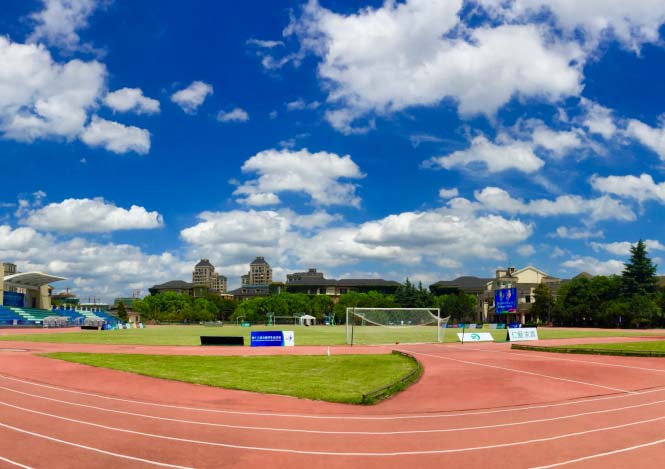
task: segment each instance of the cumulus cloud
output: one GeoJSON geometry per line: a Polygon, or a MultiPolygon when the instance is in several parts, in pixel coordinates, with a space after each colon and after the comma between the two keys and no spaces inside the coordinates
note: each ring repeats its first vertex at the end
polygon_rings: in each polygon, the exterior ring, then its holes
{"type": "Polygon", "coordinates": [[[217,115],[217,120],[224,123],[229,122],[247,122],[249,119],[249,115],[244,109],[240,108],[235,108],[230,111],[220,111],[217,115]]]}
{"type": "Polygon", "coordinates": [[[591,178],[591,184],[593,188],[602,193],[611,194],[627,198],[631,198],[641,203],[650,200],[655,200],[665,204],[665,182],[656,184],[651,175],[643,173],[639,177],[631,175],[621,176],[613,176],[603,177],[595,175],[591,178]]]}
{"type": "Polygon", "coordinates": [[[456,197],[460,194],[457,188],[453,188],[449,189],[445,188],[441,188],[439,191],[439,197],[443,199],[448,199],[456,197]]]}
{"type": "Polygon", "coordinates": [[[599,230],[592,230],[580,228],[570,228],[563,226],[559,226],[551,237],[558,237],[562,239],[579,239],[598,238],[602,238],[604,235],[603,231],[599,230]]]}
{"type": "Polygon", "coordinates": [[[525,244],[525,245],[520,246],[517,248],[517,252],[521,255],[526,257],[529,256],[533,255],[536,251],[534,247],[533,246],[529,244],[525,244]]]}
{"type": "Polygon", "coordinates": [[[151,229],[163,227],[163,216],[156,211],[148,212],[144,207],[133,205],[128,209],[121,208],[101,198],[85,199],[67,199],[59,203],[51,203],[41,208],[28,211],[20,222],[38,230],[53,231],[65,233],[94,233],[136,229],[151,229]]]}
{"type": "Polygon", "coordinates": [[[553,157],[560,158],[568,154],[571,150],[579,148],[583,146],[583,141],[577,131],[555,131],[541,124],[536,126],[533,130],[531,137],[534,145],[548,150],[553,157]]]}
{"type": "Polygon", "coordinates": [[[584,111],[581,120],[582,125],[592,134],[596,134],[601,135],[604,139],[609,139],[613,137],[617,131],[617,127],[611,110],[599,104],[584,98],[581,99],[581,104],[584,111]]]}
{"type": "Polygon", "coordinates": [[[127,296],[134,290],[139,290],[146,294],[149,286],[173,279],[191,279],[191,270],[197,258],[185,260],[169,252],[147,254],[137,247],[129,244],[101,243],[77,237],[64,240],[50,234],[43,234],[30,227],[13,228],[7,225],[0,225],[0,259],[16,263],[22,271],[38,270],[48,272],[68,278],[67,282],[53,284],[58,289],[70,286],[80,297],[91,296],[101,297],[107,302],[118,296],[127,296]]]}
{"type": "Polygon", "coordinates": [[[80,48],[80,38],[76,30],[88,28],[88,19],[101,2],[97,0],[42,0],[44,9],[29,16],[36,25],[28,40],[30,42],[45,42],[50,45],[69,50],[80,48]]]}
{"type": "Polygon", "coordinates": [[[475,137],[472,141],[470,148],[454,152],[449,155],[434,157],[424,162],[425,166],[434,167],[438,166],[442,168],[449,169],[456,167],[464,167],[476,163],[483,163],[489,173],[495,173],[510,170],[515,170],[527,173],[532,173],[537,171],[544,165],[544,161],[534,154],[532,145],[528,142],[514,141],[507,137],[503,136],[498,144],[490,141],[483,135],[475,137]]]}
{"type": "Polygon", "coordinates": [[[495,187],[487,187],[474,193],[476,199],[483,209],[495,210],[513,214],[528,214],[540,216],[585,215],[588,221],[612,220],[631,221],[636,220],[636,215],[631,209],[620,202],[608,196],[603,196],[589,200],[577,195],[562,195],[553,200],[543,199],[532,200],[527,202],[514,198],[505,190],[495,187]]]}
{"type": "Polygon", "coordinates": [[[247,39],[246,44],[266,49],[270,49],[284,45],[283,41],[267,40],[263,40],[252,38],[248,40],[247,39]]]}
{"type": "Polygon", "coordinates": [[[142,90],[138,88],[128,88],[127,87],[108,93],[104,98],[104,103],[112,109],[119,112],[134,112],[137,114],[154,114],[160,112],[160,104],[158,100],[144,96],[142,90]]]}
{"type": "Polygon", "coordinates": [[[213,94],[213,86],[202,81],[194,81],[187,87],[176,92],[171,95],[171,101],[179,105],[187,114],[194,114],[202,103],[204,102],[207,96],[213,94]]]}
{"type": "Polygon", "coordinates": [[[227,212],[203,212],[199,223],[182,231],[181,238],[190,245],[192,253],[215,252],[224,263],[244,262],[258,253],[265,253],[285,262],[296,262],[300,265],[314,265],[329,266],[354,265],[365,260],[413,265],[427,261],[435,262],[430,253],[437,252],[436,258],[446,258],[449,265],[459,265],[459,258],[477,256],[504,259],[505,255],[499,248],[526,240],[533,233],[533,227],[518,220],[510,220],[494,215],[477,217],[471,214],[461,216],[449,213],[445,209],[420,212],[406,212],[359,224],[329,225],[338,218],[324,212],[315,212],[309,215],[297,215],[289,211],[253,210],[245,211],[236,210],[227,212]]]}
{"type": "Polygon", "coordinates": [[[566,0],[516,0],[512,1],[496,0],[476,0],[481,4],[489,8],[489,10],[500,14],[504,19],[522,21],[531,19],[545,12],[552,14],[558,26],[565,30],[571,38],[581,32],[589,47],[594,47],[606,36],[611,36],[630,49],[638,50],[643,43],[655,42],[659,41],[659,29],[665,22],[665,4],[657,0],[634,0],[627,2],[620,0],[588,0],[577,2],[566,0]]]}
{"type": "Polygon", "coordinates": [[[306,149],[297,151],[272,149],[260,152],[248,159],[242,166],[243,173],[256,173],[259,177],[244,182],[233,193],[239,196],[242,203],[251,204],[253,200],[274,202],[279,192],[299,192],[307,194],[314,203],[322,205],[344,205],[359,206],[361,200],[355,193],[356,185],[348,182],[341,182],[340,179],[359,179],[364,177],[359,168],[349,155],[342,156],[326,152],[311,153],[306,149]]]}
{"type": "Polygon", "coordinates": [[[657,128],[652,127],[639,121],[634,119],[629,119],[626,130],[626,134],[631,137],[636,139],[644,145],[659,155],[661,160],[665,160],[665,127],[661,126],[657,128]]]}
{"type": "Polygon", "coordinates": [[[447,98],[452,98],[463,115],[483,114],[492,115],[513,97],[535,97],[549,101],[556,101],[564,97],[578,94],[581,89],[581,66],[585,55],[574,41],[561,42],[551,37],[545,39],[539,28],[529,24],[468,28],[466,36],[451,34],[459,24],[461,0],[409,0],[403,3],[385,2],[380,8],[365,8],[349,15],[334,13],[312,0],[305,6],[302,15],[292,21],[285,33],[299,38],[302,49],[321,58],[317,71],[329,90],[328,101],[338,107],[326,114],[333,127],[347,133],[352,132],[354,120],[373,112],[381,114],[421,105],[435,105],[447,98]]]}
{"type": "MultiPolygon", "coordinates": [[[[621,242],[604,243],[592,242],[591,247],[596,251],[604,251],[616,255],[628,256],[630,253],[630,248],[636,244],[634,241],[633,243],[626,241],[621,242]]],[[[644,242],[649,251],[665,251],[665,246],[660,241],[647,239],[644,242]]]]}
{"type": "Polygon", "coordinates": [[[619,260],[611,259],[606,261],[602,261],[589,256],[585,256],[583,257],[577,257],[566,261],[561,264],[564,268],[574,271],[583,271],[595,275],[612,275],[621,273],[624,267],[624,263],[619,260]]]}
{"type": "Polygon", "coordinates": [[[110,151],[117,153],[125,153],[132,151],[141,154],[147,154],[150,149],[150,135],[148,131],[134,126],[128,126],[115,122],[103,119],[95,115],[88,126],[84,130],[80,137],[83,142],[93,147],[102,147],[110,151]]]}
{"type": "Polygon", "coordinates": [[[81,132],[87,120],[89,111],[95,108],[98,100],[105,87],[106,69],[103,64],[96,61],[85,62],[77,59],[64,63],[56,63],[45,48],[36,45],[15,43],[4,37],[0,37],[0,68],[3,72],[0,76],[0,131],[4,137],[22,141],[31,142],[40,138],[58,138],[73,139],[81,132]]]}
{"type": "Polygon", "coordinates": [[[315,101],[309,103],[301,98],[296,99],[296,100],[286,103],[286,107],[288,111],[301,110],[314,110],[318,108],[322,103],[315,101]]]}

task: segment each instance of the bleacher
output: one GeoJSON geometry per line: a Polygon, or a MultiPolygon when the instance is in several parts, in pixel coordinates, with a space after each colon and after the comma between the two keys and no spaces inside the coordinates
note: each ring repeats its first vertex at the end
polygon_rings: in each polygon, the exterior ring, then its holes
{"type": "Polygon", "coordinates": [[[87,319],[101,319],[112,325],[116,325],[118,321],[118,318],[102,311],[90,311],[67,309],[62,309],[58,308],[50,311],[50,315],[61,315],[70,318],[71,322],[78,325],[87,319]]]}
{"type": "Polygon", "coordinates": [[[21,325],[26,323],[24,318],[13,311],[9,308],[0,305],[0,325],[4,326],[7,325],[21,325]]]}

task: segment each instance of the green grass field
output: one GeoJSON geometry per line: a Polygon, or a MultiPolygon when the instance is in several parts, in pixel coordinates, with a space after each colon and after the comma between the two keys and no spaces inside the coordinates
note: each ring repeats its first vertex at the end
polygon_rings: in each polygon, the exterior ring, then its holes
{"type": "MultiPolygon", "coordinates": [[[[187,326],[158,326],[139,329],[104,331],[87,331],[47,334],[0,335],[0,340],[14,341],[93,344],[151,345],[200,345],[200,335],[244,336],[246,344],[249,344],[249,333],[253,330],[294,330],[296,345],[345,345],[346,326],[319,326],[311,327],[282,325],[271,327],[256,326],[249,328],[231,325],[221,327],[187,326]]],[[[424,329],[407,329],[396,331],[392,329],[381,327],[367,326],[355,329],[356,343],[379,344],[418,342],[436,342],[436,331],[434,327],[424,329]]],[[[614,330],[539,328],[539,338],[547,339],[597,337],[609,337],[659,335],[665,335],[665,331],[614,330]]],[[[454,342],[458,340],[456,334],[462,329],[446,329],[444,338],[446,342],[454,342]]],[[[481,329],[482,332],[490,332],[497,341],[505,340],[506,330],[481,329]]]]}
{"type": "Polygon", "coordinates": [[[361,403],[363,395],[381,387],[389,385],[415,370],[418,366],[414,359],[398,354],[370,355],[295,356],[178,356],[122,354],[52,353],[44,356],[72,362],[130,372],[154,377],[225,388],[291,396],[326,401],[357,404],[361,403]]]}

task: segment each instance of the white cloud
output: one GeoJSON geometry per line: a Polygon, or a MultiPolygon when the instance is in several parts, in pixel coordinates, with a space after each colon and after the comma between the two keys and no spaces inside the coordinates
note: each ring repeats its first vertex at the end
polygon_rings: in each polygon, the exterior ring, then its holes
{"type": "Polygon", "coordinates": [[[505,254],[499,248],[524,241],[533,233],[533,227],[518,220],[510,220],[494,215],[478,217],[472,214],[457,216],[444,209],[421,212],[405,212],[360,224],[340,223],[340,217],[320,211],[305,215],[297,214],[289,210],[276,211],[240,210],[225,212],[205,212],[199,215],[201,222],[181,231],[181,237],[188,244],[191,256],[208,254],[224,265],[243,263],[257,255],[268,255],[277,263],[330,267],[345,265],[355,265],[366,260],[384,263],[392,267],[395,263],[412,266],[424,263],[437,264],[437,259],[445,259],[445,266],[460,266],[460,258],[479,257],[505,260],[505,254]]]}
{"type": "Polygon", "coordinates": [[[220,111],[217,115],[217,120],[224,123],[229,122],[247,122],[249,119],[249,114],[244,110],[240,108],[235,108],[230,111],[220,111]]]}
{"type": "Polygon", "coordinates": [[[54,62],[49,52],[41,46],[13,43],[4,37],[0,37],[0,90],[0,130],[5,138],[31,142],[37,139],[58,137],[69,139],[75,138],[82,130],[87,120],[89,111],[95,108],[98,100],[105,88],[106,72],[104,65],[95,61],[86,62],[76,59],[62,64],[54,62]]]}
{"type": "Polygon", "coordinates": [[[605,261],[602,261],[589,256],[577,257],[564,262],[560,265],[566,269],[581,272],[586,272],[595,275],[609,275],[618,274],[624,269],[624,263],[621,261],[613,259],[605,261]]]}
{"type": "Polygon", "coordinates": [[[248,203],[248,198],[254,194],[263,194],[261,199],[270,198],[280,192],[302,192],[310,196],[313,202],[323,205],[344,205],[359,206],[361,200],[355,193],[356,185],[348,182],[340,182],[340,179],[359,179],[365,177],[349,155],[341,156],[326,152],[311,153],[306,149],[297,151],[272,149],[260,152],[248,159],[242,166],[243,173],[258,173],[258,178],[246,181],[234,191],[235,195],[248,196],[241,201],[248,203]]]}
{"type": "Polygon", "coordinates": [[[425,134],[415,134],[408,137],[413,147],[416,148],[423,143],[438,143],[443,141],[443,139],[439,137],[431,135],[425,134]]]}
{"type": "Polygon", "coordinates": [[[188,114],[194,114],[202,103],[203,103],[207,96],[213,94],[213,86],[202,81],[194,81],[187,87],[178,91],[171,95],[171,101],[177,104],[188,114]]]}
{"type": "Polygon", "coordinates": [[[586,229],[578,228],[570,228],[563,226],[559,226],[556,230],[552,237],[558,237],[562,239],[576,239],[601,238],[604,236],[604,233],[600,230],[595,231],[586,229]]]}
{"type": "Polygon", "coordinates": [[[144,207],[133,205],[128,209],[121,208],[101,198],[89,199],[67,199],[59,203],[51,203],[41,208],[28,211],[20,223],[40,230],[55,231],[65,233],[88,233],[135,229],[150,229],[163,227],[163,217],[157,212],[148,212],[144,207]]]}
{"type": "MultiPolygon", "coordinates": [[[[625,241],[623,242],[602,243],[592,242],[591,247],[596,251],[605,251],[615,255],[628,256],[630,253],[630,248],[637,243],[625,241]]],[[[657,240],[645,240],[644,243],[649,251],[665,251],[665,246],[657,240]]]]}
{"type": "Polygon", "coordinates": [[[562,43],[551,37],[546,40],[536,25],[501,25],[495,28],[483,27],[467,30],[464,38],[447,36],[459,23],[461,0],[409,0],[403,3],[386,2],[379,8],[365,8],[354,14],[337,14],[312,1],[304,8],[302,16],[292,21],[285,33],[297,35],[303,49],[321,57],[318,72],[330,91],[328,101],[337,105],[342,113],[328,113],[329,120],[337,129],[348,132],[354,120],[371,112],[386,113],[421,105],[436,105],[446,98],[455,99],[462,115],[485,114],[492,115],[513,97],[534,97],[548,101],[556,101],[564,97],[578,94],[581,89],[581,64],[584,59],[583,52],[575,42],[562,43]]]}
{"type": "Polygon", "coordinates": [[[617,128],[611,110],[585,98],[581,98],[581,102],[584,112],[581,122],[584,127],[591,133],[601,135],[604,139],[609,139],[613,137],[617,130],[617,128]]]}
{"type": "Polygon", "coordinates": [[[448,169],[467,166],[473,163],[484,163],[488,172],[495,173],[512,169],[527,173],[537,172],[544,164],[543,160],[536,156],[531,145],[527,142],[513,141],[506,137],[499,138],[501,144],[495,144],[483,136],[477,136],[472,140],[470,148],[454,152],[445,156],[434,157],[424,163],[427,167],[437,165],[443,168],[448,169]]]}
{"type": "Polygon", "coordinates": [[[558,25],[566,31],[568,35],[575,36],[577,32],[582,32],[586,41],[592,48],[609,34],[628,47],[637,51],[643,43],[657,42],[659,38],[659,28],[665,21],[665,4],[659,0],[632,0],[628,2],[621,0],[586,0],[582,1],[560,0],[517,0],[508,2],[501,0],[477,0],[482,4],[494,9],[509,19],[516,19],[521,22],[549,10],[554,16],[558,25]]]}
{"type": "Polygon", "coordinates": [[[108,93],[104,98],[104,103],[115,111],[122,112],[127,112],[131,111],[140,114],[154,114],[160,112],[160,104],[158,100],[144,96],[142,90],[138,88],[128,88],[127,87],[108,93]]]}
{"type": "Polygon", "coordinates": [[[511,197],[509,193],[502,189],[495,187],[487,187],[480,191],[475,191],[474,196],[484,209],[495,210],[513,214],[530,214],[539,216],[586,215],[589,221],[611,220],[632,221],[637,218],[631,209],[620,202],[608,196],[603,196],[593,199],[588,199],[575,195],[562,195],[553,200],[541,199],[532,200],[527,202],[511,197]]]}
{"type": "Polygon", "coordinates": [[[656,184],[651,175],[643,173],[638,177],[630,175],[622,176],[614,176],[602,177],[595,175],[591,178],[591,183],[592,187],[602,193],[617,195],[621,197],[632,198],[641,203],[650,200],[655,200],[665,204],[665,182],[656,184]]]}
{"type": "Polygon", "coordinates": [[[665,160],[665,127],[661,126],[656,129],[634,119],[628,121],[626,133],[629,136],[636,139],[659,155],[661,160],[665,160]]]}
{"type": "Polygon", "coordinates": [[[16,263],[22,271],[38,270],[67,277],[67,281],[54,284],[57,290],[69,285],[81,297],[94,296],[109,301],[118,296],[128,296],[132,290],[138,289],[147,295],[147,289],[152,285],[174,279],[191,279],[191,270],[197,259],[184,260],[168,252],[153,254],[144,253],[140,248],[127,244],[101,243],[76,237],[71,239],[61,240],[51,234],[41,234],[31,227],[12,228],[6,225],[0,225],[0,259],[16,263]]]}
{"type": "Polygon", "coordinates": [[[527,257],[532,255],[536,252],[535,248],[531,245],[527,244],[525,245],[520,246],[517,248],[517,252],[521,255],[527,257]]]}
{"type": "Polygon", "coordinates": [[[281,41],[267,40],[263,40],[252,38],[248,40],[247,39],[246,44],[266,49],[270,49],[284,45],[285,44],[281,41]]]}
{"type": "Polygon", "coordinates": [[[453,188],[449,189],[445,188],[441,188],[439,191],[439,197],[443,199],[448,199],[456,197],[460,194],[457,188],[453,188]]]}
{"type": "Polygon", "coordinates": [[[271,192],[265,193],[258,192],[249,194],[246,197],[238,198],[237,201],[242,204],[253,206],[261,206],[276,205],[281,204],[281,199],[275,194],[271,192]]]}
{"type": "Polygon", "coordinates": [[[103,119],[95,115],[80,137],[83,142],[92,147],[102,147],[115,153],[125,153],[132,151],[141,154],[147,154],[150,149],[150,135],[147,130],[132,126],[128,126],[115,122],[103,119]]]}
{"type": "Polygon", "coordinates": [[[535,145],[550,151],[552,156],[559,158],[563,157],[572,150],[583,146],[583,142],[577,132],[573,131],[555,131],[543,125],[538,125],[533,129],[532,140],[535,145]]]}
{"type": "Polygon", "coordinates": [[[295,99],[297,100],[286,103],[286,107],[288,111],[301,110],[314,110],[318,108],[322,103],[315,101],[308,103],[302,98],[295,99]]]}
{"type": "Polygon", "coordinates": [[[78,49],[80,40],[77,30],[88,28],[88,17],[94,12],[100,2],[96,0],[42,0],[44,9],[29,16],[35,23],[34,30],[27,40],[31,42],[40,42],[44,41],[50,45],[69,50],[78,49]]]}

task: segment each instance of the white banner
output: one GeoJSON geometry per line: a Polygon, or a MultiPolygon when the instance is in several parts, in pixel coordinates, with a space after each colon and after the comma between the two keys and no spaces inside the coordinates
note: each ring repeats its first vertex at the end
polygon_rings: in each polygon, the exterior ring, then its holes
{"type": "Polygon", "coordinates": [[[508,331],[509,335],[509,339],[511,342],[520,341],[530,341],[539,340],[538,335],[537,328],[509,328],[508,331]]]}
{"type": "Polygon", "coordinates": [[[492,334],[485,332],[479,333],[457,333],[458,337],[461,342],[481,342],[490,341],[490,342],[494,341],[492,334]]]}
{"type": "Polygon", "coordinates": [[[292,331],[283,331],[283,338],[284,346],[294,346],[294,332],[292,331]]]}

